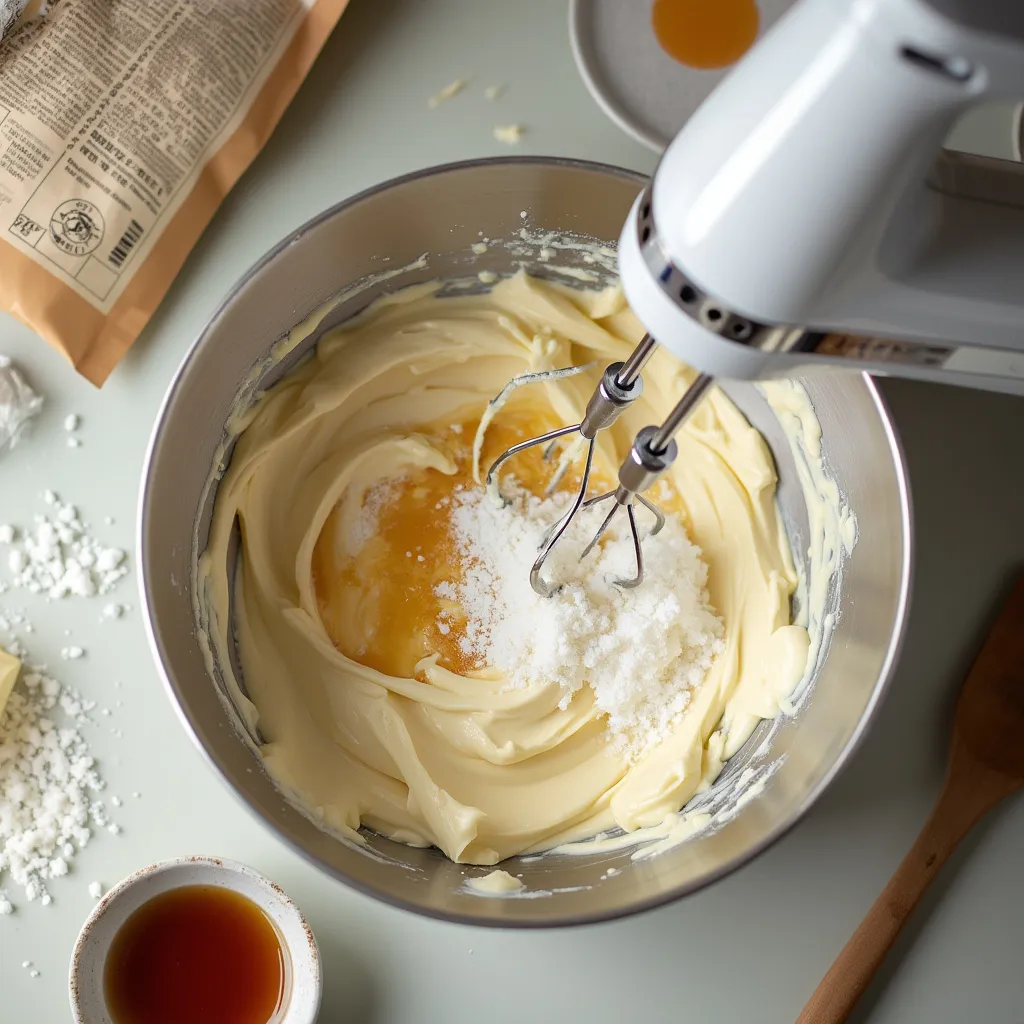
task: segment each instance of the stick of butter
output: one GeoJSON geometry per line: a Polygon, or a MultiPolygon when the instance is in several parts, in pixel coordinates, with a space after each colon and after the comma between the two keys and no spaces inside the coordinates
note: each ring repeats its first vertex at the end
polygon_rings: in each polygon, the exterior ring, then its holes
{"type": "Polygon", "coordinates": [[[20,660],[7,652],[0,646],[0,722],[2,720],[5,707],[20,672],[21,666],[20,660]]]}

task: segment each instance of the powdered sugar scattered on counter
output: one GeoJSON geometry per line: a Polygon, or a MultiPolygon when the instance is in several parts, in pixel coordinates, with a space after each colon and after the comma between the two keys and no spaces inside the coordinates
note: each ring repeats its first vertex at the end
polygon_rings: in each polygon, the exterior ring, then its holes
{"type": "MultiPolygon", "coordinates": [[[[98,795],[104,786],[81,728],[96,705],[49,675],[44,666],[32,664],[20,643],[5,641],[5,645],[25,663],[20,679],[11,694],[0,722],[0,876],[6,871],[14,883],[23,889],[26,899],[49,903],[46,881],[66,875],[76,852],[87,845],[95,828],[110,827],[104,806],[98,795]]],[[[14,909],[5,893],[0,893],[0,913],[9,913],[14,909]]]]}
{"type": "Polygon", "coordinates": [[[48,514],[36,515],[33,530],[18,530],[9,525],[0,526],[0,543],[10,548],[6,560],[13,585],[57,600],[71,595],[88,597],[109,592],[128,571],[126,553],[122,549],[106,545],[93,536],[74,505],[62,502],[53,491],[46,491],[42,497],[51,510],[48,514]]]}
{"type": "Polygon", "coordinates": [[[597,708],[607,716],[611,734],[635,756],[662,738],[686,707],[722,647],[723,625],[708,604],[706,590],[707,569],[680,523],[670,516],[663,531],[643,543],[648,571],[643,586],[629,591],[613,584],[613,578],[632,575],[632,545],[612,526],[606,542],[580,563],[579,555],[606,510],[582,517],[550,558],[544,576],[566,583],[551,599],[534,593],[527,576],[545,529],[563,514],[570,498],[564,494],[541,500],[520,492],[508,506],[498,507],[480,489],[457,491],[452,500],[452,534],[463,564],[463,578],[438,584],[436,595],[457,605],[467,618],[463,652],[505,673],[514,687],[556,682],[563,690],[562,708],[587,684],[593,691],[597,708]]]}

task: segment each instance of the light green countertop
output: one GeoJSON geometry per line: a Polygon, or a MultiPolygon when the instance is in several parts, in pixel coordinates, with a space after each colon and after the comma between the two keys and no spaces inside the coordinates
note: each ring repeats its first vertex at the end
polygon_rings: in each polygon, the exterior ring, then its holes
{"type": "MultiPolygon", "coordinates": [[[[52,888],[52,906],[28,905],[7,881],[18,911],[0,919],[0,1021],[11,1024],[68,1020],[66,970],[75,935],[91,907],[90,881],[110,885],[142,864],[180,854],[212,853],[245,861],[278,881],[305,908],[320,943],[327,977],[322,1021],[379,1024],[632,1020],[777,1024],[790,1023],[910,844],[939,790],[953,698],[1011,566],[1024,564],[1024,400],[894,382],[884,387],[905,442],[917,508],[918,560],[913,610],[903,660],[876,725],[846,772],[795,830],[750,866],[694,897],[633,920],[570,931],[509,933],[435,923],[382,906],[323,877],[265,832],[219,783],[186,738],[160,686],[146,643],[132,575],[111,598],[134,606],[122,620],[98,624],[103,600],[30,601],[19,592],[0,595],[0,611],[24,606],[33,622],[32,652],[111,713],[86,730],[112,792],[123,797],[118,838],[102,832],[52,888]],[[70,642],[87,648],[85,659],[64,663],[57,652],[70,642]]],[[[548,0],[502,3],[465,0],[354,0],[273,139],[223,207],[150,326],[101,393],[73,374],[59,356],[11,318],[0,318],[0,351],[18,359],[49,401],[29,441],[0,457],[0,522],[29,523],[47,487],[79,505],[104,539],[132,548],[140,464],[157,405],[181,356],[231,284],[281,236],[334,202],[390,177],[432,164],[513,151],[589,158],[651,171],[656,158],[609,123],[586,93],[571,61],[565,4],[548,0]],[[433,111],[426,99],[449,81],[469,73],[474,79],[464,94],[433,111]],[[522,122],[528,131],[515,151],[491,138],[495,123],[522,122]],[[70,411],[82,415],[82,448],[70,449],[61,423],[70,411]],[[483,98],[488,84],[507,86],[499,101],[483,98]]],[[[1024,881],[1024,799],[993,814],[943,872],[854,1019],[879,1024],[1024,1023],[1024,881]]],[[[1008,110],[983,112],[957,135],[965,147],[1010,155],[1008,110]]]]}

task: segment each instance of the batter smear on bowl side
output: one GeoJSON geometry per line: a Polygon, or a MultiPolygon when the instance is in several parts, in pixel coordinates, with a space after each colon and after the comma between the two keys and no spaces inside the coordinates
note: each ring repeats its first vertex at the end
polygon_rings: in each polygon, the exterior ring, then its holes
{"type": "MultiPolygon", "coordinates": [[[[668,515],[666,529],[644,542],[648,579],[633,591],[611,581],[630,572],[632,549],[614,527],[596,551],[578,560],[597,523],[583,518],[544,572],[566,584],[550,599],[535,594],[526,578],[541,535],[560,514],[579,479],[573,464],[550,496],[544,493],[561,460],[534,450],[509,464],[503,506],[484,491],[479,471],[510,444],[579,418],[602,367],[629,354],[643,332],[617,289],[586,293],[518,275],[481,294],[437,297],[435,286],[417,286],[387,297],[319,342],[315,355],[267,392],[248,416],[217,494],[208,547],[200,562],[212,646],[222,668],[235,641],[250,703],[236,694],[264,739],[263,758],[277,784],[325,826],[350,834],[362,826],[411,845],[434,845],[458,862],[487,865],[621,827],[628,831],[663,824],[717,774],[762,719],[775,717],[805,672],[809,634],[790,620],[790,599],[797,582],[785,532],[776,513],[774,463],[762,438],[722,393],[712,392],[679,435],[680,458],[651,495],[668,515]],[[486,403],[518,374],[594,362],[593,371],[519,388],[477,439],[486,403]],[[242,539],[236,574],[229,576],[228,553],[236,520],[242,539]]],[[[694,375],[660,351],[645,372],[645,393],[598,442],[593,490],[606,490],[638,427],[661,420],[694,375]]]]}

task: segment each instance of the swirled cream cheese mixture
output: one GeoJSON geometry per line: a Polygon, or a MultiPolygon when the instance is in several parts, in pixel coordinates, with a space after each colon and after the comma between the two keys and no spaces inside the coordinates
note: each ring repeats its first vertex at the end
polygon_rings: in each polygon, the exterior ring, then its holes
{"type": "MultiPolygon", "coordinates": [[[[320,340],[316,354],[267,393],[250,413],[219,488],[208,548],[201,561],[212,646],[222,668],[234,641],[267,769],[279,785],[326,826],[349,834],[363,826],[412,845],[436,845],[455,861],[484,865],[620,827],[628,831],[661,824],[711,781],[762,719],[774,717],[801,678],[807,658],[808,632],[790,621],[790,598],[797,580],[776,508],[774,463],[763,440],[724,395],[714,390],[683,430],[677,464],[649,496],[670,516],[665,531],[645,541],[649,580],[633,591],[610,582],[632,569],[628,533],[616,529],[582,563],[578,557],[597,522],[580,522],[545,572],[567,585],[552,599],[536,596],[526,580],[539,537],[563,509],[579,479],[574,465],[552,497],[543,493],[558,463],[535,450],[508,463],[504,508],[485,495],[478,472],[510,444],[580,418],[602,368],[628,354],[643,333],[618,291],[588,292],[565,289],[519,274],[483,294],[438,297],[432,287],[406,288],[320,340]],[[519,389],[486,428],[475,460],[474,439],[488,401],[517,374],[593,362],[593,371],[519,389]],[[228,550],[236,520],[242,531],[237,576],[229,577],[228,550]]],[[[663,419],[693,375],[661,351],[645,371],[645,395],[599,440],[592,491],[607,490],[637,428],[663,419]]]]}

